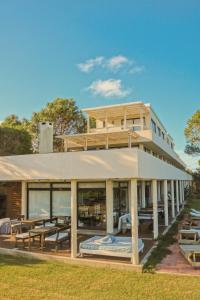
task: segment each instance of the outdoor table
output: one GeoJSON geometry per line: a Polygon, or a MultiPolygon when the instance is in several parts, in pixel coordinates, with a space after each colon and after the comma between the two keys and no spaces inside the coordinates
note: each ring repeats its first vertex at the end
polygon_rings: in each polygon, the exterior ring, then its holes
{"type": "Polygon", "coordinates": [[[31,229],[38,223],[42,222],[44,226],[46,224],[44,223],[48,221],[52,221],[56,220],[57,222],[57,217],[48,218],[50,217],[44,218],[44,217],[42,218],[32,218],[24,220],[21,221],[21,224],[28,225],[32,228],[31,229]]]}
{"type": "Polygon", "coordinates": [[[44,246],[45,234],[51,233],[52,232],[56,232],[54,231],[58,228],[56,227],[51,227],[45,226],[47,227],[32,228],[34,229],[29,230],[29,251],[31,248],[31,234],[37,234],[41,236],[40,245],[41,250],[43,250],[44,246]]]}

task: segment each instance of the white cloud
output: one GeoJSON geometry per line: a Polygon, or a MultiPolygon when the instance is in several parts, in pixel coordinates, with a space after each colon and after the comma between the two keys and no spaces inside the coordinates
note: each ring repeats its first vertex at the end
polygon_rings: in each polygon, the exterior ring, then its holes
{"type": "Polygon", "coordinates": [[[145,67],[143,66],[138,66],[136,65],[132,67],[129,72],[131,74],[137,74],[142,73],[145,69],[145,67]]]}
{"type": "Polygon", "coordinates": [[[117,55],[119,56],[110,57],[112,58],[108,59],[106,65],[108,69],[113,70],[118,70],[123,67],[123,66],[129,62],[129,59],[126,57],[122,55],[117,55]]]}
{"type": "Polygon", "coordinates": [[[123,97],[127,96],[130,92],[131,91],[123,89],[121,82],[121,80],[109,79],[107,80],[99,80],[92,82],[92,83],[88,88],[88,90],[90,90],[96,95],[102,96],[106,98],[111,97],[123,97]]]}
{"type": "Polygon", "coordinates": [[[104,57],[102,56],[98,56],[100,57],[97,57],[93,59],[89,59],[87,60],[83,63],[81,63],[77,65],[79,69],[83,72],[88,73],[92,71],[95,67],[101,65],[104,60],[104,57]]]}
{"type": "Polygon", "coordinates": [[[95,58],[89,59],[82,63],[77,64],[77,67],[83,72],[88,73],[92,71],[97,67],[108,70],[115,73],[121,70],[122,70],[127,73],[132,74],[137,74],[141,73],[145,70],[144,66],[140,65],[135,61],[130,59],[127,57],[123,55],[118,55],[108,58],[102,57],[104,56],[99,56],[95,58]]]}
{"type": "Polygon", "coordinates": [[[193,170],[197,170],[195,169],[198,168],[198,161],[200,160],[200,156],[192,156],[187,154],[182,150],[176,150],[177,153],[180,157],[185,163],[189,169],[193,170]]]}

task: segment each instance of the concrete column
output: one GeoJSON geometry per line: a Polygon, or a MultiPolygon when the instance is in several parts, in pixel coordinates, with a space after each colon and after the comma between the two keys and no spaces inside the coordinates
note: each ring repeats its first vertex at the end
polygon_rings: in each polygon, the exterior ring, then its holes
{"type": "Polygon", "coordinates": [[[144,145],[143,144],[139,144],[139,149],[143,151],[144,151],[144,145]]]}
{"type": "Polygon", "coordinates": [[[185,198],[185,182],[183,180],[183,204],[184,206],[185,198]]]}
{"type": "Polygon", "coordinates": [[[108,149],[109,149],[109,142],[108,133],[106,136],[106,143],[105,148],[108,149]]]}
{"type": "Polygon", "coordinates": [[[182,189],[181,180],[179,180],[179,203],[182,204],[182,189]]]}
{"type": "Polygon", "coordinates": [[[72,258],[76,258],[77,254],[77,182],[76,180],[72,180],[71,183],[71,256],[72,258]]]}
{"type": "Polygon", "coordinates": [[[175,218],[175,208],[174,193],[174,182],[175,181],[171,180],[171,204],[172,214],[172,218],[175,218]]]}
{"type": "Polygon", "coordinates": [[[113,232],[113,185],[112,180],[106,180],[106,214],[107,232],[108,234],[112,234],[113,232]]]}
{"type": "Polygon", "coordinates": [[[164,212],[165,222],[165,226],[168,226],[169,222],[168,217],[168,193],[167,184],[167,180],[164,180],[164,212]]]}
{"type": "Polygon", "coordinates": [[[177,214],[180,210],[179,203],[179,189],[178,180],[176,180],[176,198],[177,210],[177,214]]]}
{"type": "Polygon", "coordinates": [[[131,199],[130,197],[131,207],[131,225],[132,243],[132,264],[137,265],[139,264],[138,244],[138,211],[137,202],[138,204],[137,197],[137,180],[135,179],[131,179],[130,182],[130,193],[131,199]]]}
{"type": "Polygon", "coordinates": [[[130,135],[128,135],[128,147],[131,148],[132,146],[132,136],[130,135]]]}
{"type": "Polygon", "coordinates": [[[22,181],[21,184],[21,214],[25,216],[26,219],[27,217],[27,183],[26,181],[22,181]]]}
{"type": "Polygon", "coordinates": [[[145,188],[146,184],[145,181],[142,181],[141,183],[142,197],[142,208],[145,208],[146,206],[145,192],[145,188]]]}
{"type": "Polygon", "coordinates": [[[88,114],[87,116],[87,133],[91,132],[90,131],[90,118],[88,114]]]}
{"type": "Polygon", "coordinates": [[[157,200],[157,180],[152,180],[152,188],[153,204],[153,235],[154,239],[157,239],[158,237],[158,217],[157,200]]]}
{"type": "Polygon", "coordinates": [[[160,181],[157,181],[157,196],[159,203],[161,200],[161,186],[160,181]]]}

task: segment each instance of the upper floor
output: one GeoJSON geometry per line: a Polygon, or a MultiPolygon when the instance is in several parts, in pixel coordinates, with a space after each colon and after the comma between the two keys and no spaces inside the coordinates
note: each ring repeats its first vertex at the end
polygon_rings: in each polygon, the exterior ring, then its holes
{"type": "Polygon", "coordinates": [[[87,133],[61,136],[64,141],[65,151],[90,150],[111,149],[109,148],[137,147],[181,169],[185,169],[185,165],[174,150],[174,141],[152,108],[150,104],[146,104],[142,102],[132,102],[120,104],[100,107],[84,109],[87,119],[87,133]]]}

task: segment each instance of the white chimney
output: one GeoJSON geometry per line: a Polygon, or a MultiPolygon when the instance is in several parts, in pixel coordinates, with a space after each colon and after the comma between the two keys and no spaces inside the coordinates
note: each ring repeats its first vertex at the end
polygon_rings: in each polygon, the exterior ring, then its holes
{"type": "Polygon", "coordinates": [[[40,154],[49,153],[53,152],[53,124],[52,122],[44,121],[39,123],[39,152],[40,154]]]}

